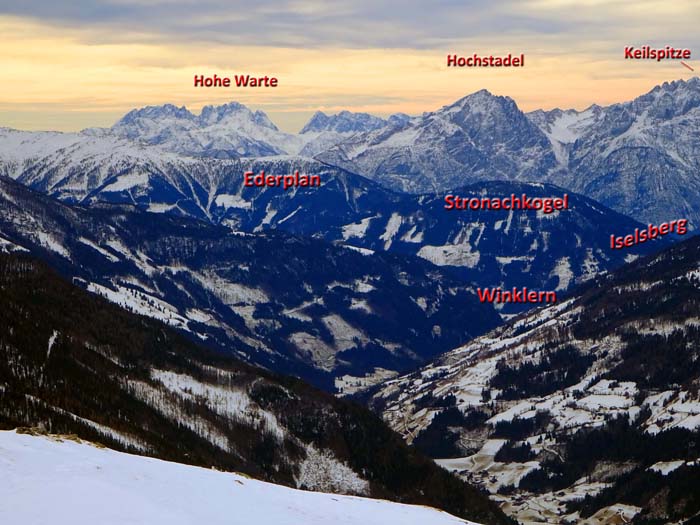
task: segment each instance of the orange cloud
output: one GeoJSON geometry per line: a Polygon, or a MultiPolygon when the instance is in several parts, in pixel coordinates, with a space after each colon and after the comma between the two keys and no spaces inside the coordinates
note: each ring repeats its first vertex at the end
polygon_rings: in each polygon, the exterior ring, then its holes
{"type": "Polygon", "coordinates": [[[77,129],[90,125],[108,125],[132,107],[169,102],[196,110],[204,105],[236,101],[267,112],[281,128],[295,132],[307,116],[317,109],[331,112],[343,109],[386,115],[395,112],[414,114],[431,111],[482,88],[513,98],[522,109],[565,107],[583,108],[593,103],[605,104],[630,99],[664,81],[693,75],[676,63],[642,63],[622,60],[623,41],[612,40],[571,44],[565,51],[555,36],[523,35],[460,40],[446,49],[363,49],[347,48],[303,49],[255,45],[241,46],[212,43],[186,43],[155,41],[92,43],[80,31],[64,29],[17,17],[0,17],[0,57],[4,82],[0,103],[0,124],[29,129],[77,129]],[[192,87],[194,74],[216,74],[222,75],[245,74],[276,76],[280,87],[264,89],[205,89],[192,87]],[[491,54],[526,53],[526,67],[514,69],[446,68],[447,52],[467,55],[474,52],[491,54]]]}

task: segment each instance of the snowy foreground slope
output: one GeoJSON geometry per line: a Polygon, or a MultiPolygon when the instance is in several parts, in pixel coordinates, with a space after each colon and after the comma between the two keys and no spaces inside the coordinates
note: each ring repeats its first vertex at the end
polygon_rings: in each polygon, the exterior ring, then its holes
{"type": "MultiPolygon", "coordinates": [[[[227,355],[202,348],[161,323],[129,312],[64,280],[40,262],[23,253],[0,254],[0,430],[22,427],[41,428],[52,434],[71,434],[116,450],[222,471],[240,472],[252,478],[282,486],[319,492],[369,497],[438,508],[461,518],[491,525],[509,525],[509,520],[482,492],[455,477],[407,445],[378,418],[364,408],[315,389],[296,379],[281,377],[243,363],[227,355]]],[[[0,477],[6,476],[9,457],[0,447],[0,477]]],[[[0,508],[5,502],[7,493],[0,484],[0,508]]],[[[0,517],[0,524],[19,522],[0,517]]]]}
{"type": "Polygon", "coordinates": [[[47,523],[54,525],[110,524],[165,524],[172,525],[202,523],[210,525],[227,524],[290,525],[361,524],[446,525],[471,523],[432,508],[399,504],[381,500],[301,491],[255,480],[236,474],[221,472],[122,453],[80,442],[52,437],[40,437],[4,431],[0,433],[0,462],[3,474],[0,479],[0,523],[37,525],[47,523]]]}

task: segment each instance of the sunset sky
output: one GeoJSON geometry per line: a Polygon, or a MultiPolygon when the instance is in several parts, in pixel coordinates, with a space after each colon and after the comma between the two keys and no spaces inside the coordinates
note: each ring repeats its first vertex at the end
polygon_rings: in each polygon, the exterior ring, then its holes
{"type": "Polygon", "coordinates": [[[336,112],[342,109],[387,115],[398,111],[413,114],[434,110],[481,88],[512,97],[522,109],[584,108],[592,103],[607,104],[634,98],[660,83],[700,74],[700,1],[619,0],[403,1],[350,0],[269,2],[210,0],[140,0],[0,1],[0,63],[3,72],[0,93],[0,125],[24,129],[76,130],[91,126],[108,126],[133,107],[166,103],[184,105],[197,113],[203,105],[237,101],[266,112],[282,130],[297,131],[314,111],[336,112]],[[226,76],[237,74],[269,75],[279,78],[279,87],[263,89],[193,88],[194,74],[226,76]],[[525,68],[446,68],[446,54],[474,54],[526,54],[525,68]],[[624,46],[687,47],[694,53],[688,63],[695,73],[674,61],[624,61],[624,46]]]}

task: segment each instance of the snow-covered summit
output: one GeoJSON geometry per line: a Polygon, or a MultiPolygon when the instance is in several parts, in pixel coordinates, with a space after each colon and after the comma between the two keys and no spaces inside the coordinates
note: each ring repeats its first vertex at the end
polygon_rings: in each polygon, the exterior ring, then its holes
{"type": "Polygon", "coordinates": [[[196,116],[189,111],[185,106],[179,107],[172,104],[164,104],[155,106],[148,106],[130,111],[118,121],[117,125],[127,125],[135,123],[140,119],[147,119],[170,118],[182,120],[188,120],[192,121],[196,120],[196,116]]]}
{"type": "Polygon", "coordinates": [[[547,137],[518,108],[511,98],[494,95],[484,89],[460,99],[452,104],[410,119],[397,117],[397,124],[353,136],[318,156],[322,161],[340,166],[373,179],[394,189],[416,193],[451,190],[479,180],[530,180],[539,179],[557,165],[547,137]]]}
{"type": "Polygon", "coordinates": [[[394,114],[390,115],[387,121],[390,125],[395,126],[399,126],[404,125],[410,121],[412,117],[407,114],[399,112],[394,114]]]}
{"type": "Polygon", "coordinates": [[[367,113],[356,113],[348,111],[343,111],[334,115],[328,115],[318,110],[302,129],[299,136],[303,138],[305,145],[299,154],[312,157],[357,134],[362,134],[384,128],[393,123],[367,113]]]}
{"type": "Polygon", "coordinates": [[[309,132],[332,131],[343,133],[349,133],[369,131],[383,127],[387,125],[387,121],[367,113],[355,113],[344,110],[337,114],[329,116],[320,111],[316,112],[299,133],[304,134],[309,132]]]}
{"type": "Polygon", "coordinates": [[[297,137],[280,131],[262,111],[253,111],[236,101],[218,106],[205,106],[199,115],[195,115],[183,106],[179,108],[171,104],[147,107],[130,111],[111,128],[112,133],[118,136],[140,141],[150,144],[156,144],[174,152],[190,155],[231,158],[253,156],[264,156],[298,152],[303,142],[297,137]]]}
{"type": "Polygon", "coordinates": [[[474,111],[482,111],[486,109],[495,107],[502,104],[514,105],[515,103],[510,97],[504,96],[496,96],[487,89],[482,89],[467,95],[450,104],[443,107],[439,112],[446,112],[450,113],[463,110],[474,111]]]}
{"type": "Polygon", "coordinates": [[[252,111],[242,104],[235,102],[230,103],[218,106],[208,105],[203,107],[198,119],[198,123],[202,127],[208,126],[226,121],[233,125],[242,121],[249,121],[257,125],[268,128],[275,131],[280,131],[262,110],[252,111]]]}

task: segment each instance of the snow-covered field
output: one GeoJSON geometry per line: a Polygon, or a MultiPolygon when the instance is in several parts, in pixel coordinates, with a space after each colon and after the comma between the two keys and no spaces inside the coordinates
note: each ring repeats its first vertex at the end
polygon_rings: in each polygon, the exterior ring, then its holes
{"type": "Polygon", "coordinates": [[[63,438],[18,434],[12,431],[2,431],[0,437],[0,523],[30,525],[97,524],[106,525],[145,524],[190,525],[198,523],[210,525],[327,525],[389,525],[452,525],[470,523],[435,509],[356,497],[301,491],[255,480],[236,474],[221,472],[122,453],[63,438]]]}

